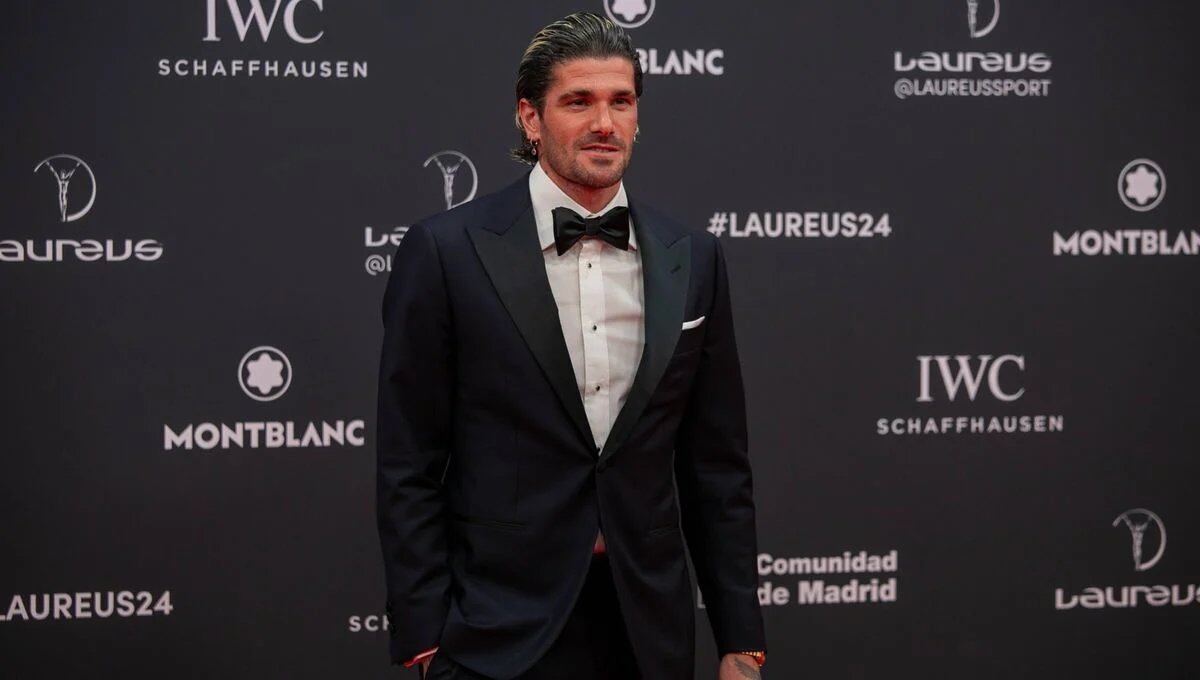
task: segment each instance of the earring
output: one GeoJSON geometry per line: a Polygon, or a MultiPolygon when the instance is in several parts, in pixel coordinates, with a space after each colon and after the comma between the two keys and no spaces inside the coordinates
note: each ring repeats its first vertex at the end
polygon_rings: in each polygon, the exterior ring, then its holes
{"type": "Polygon", "coordinates": [[[533,155],[538,155],[538,148],[539,140],[530,139],[532,150],[533,155]]]}

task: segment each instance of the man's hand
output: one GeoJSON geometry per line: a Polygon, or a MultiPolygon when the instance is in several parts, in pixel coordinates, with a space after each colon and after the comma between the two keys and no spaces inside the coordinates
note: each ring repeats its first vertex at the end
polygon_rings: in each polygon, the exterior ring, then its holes
{"type": "Polygon", "coordinates": [[[728,653],[722,658],[718,672],[718,680],[761,680],[761,675],[758,663],[753,657],[744,654],[728,653]]]}

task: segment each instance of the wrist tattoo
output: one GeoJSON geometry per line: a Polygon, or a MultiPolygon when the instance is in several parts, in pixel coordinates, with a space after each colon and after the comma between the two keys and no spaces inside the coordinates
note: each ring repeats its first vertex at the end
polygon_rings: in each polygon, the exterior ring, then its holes
{"type": "Polygon", "coordinates": [[[742,677],[753,680],[760,680],[761,677],[759,669],[756,663],[752,664],[745,661],[739,658],[735,658],[734,663],[736,669],[742,677]]]}

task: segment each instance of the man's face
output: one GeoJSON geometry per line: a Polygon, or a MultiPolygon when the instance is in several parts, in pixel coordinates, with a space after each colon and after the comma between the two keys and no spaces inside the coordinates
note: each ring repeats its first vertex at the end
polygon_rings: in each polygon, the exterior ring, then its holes
{"type": "Polygon", "coordinates": [[[619,182],[631,159],[633,138],[638,124],[633,64],[626,58],[611,57],[574,59],[557,65],[552,72],[552,80],[545,97],[543,110],[540,115],[527,100],[521,100],[521,116],[534,139],[539,139],[538,154],[550,175],[587,188],[598,189],[613,186],[619,182]]]}

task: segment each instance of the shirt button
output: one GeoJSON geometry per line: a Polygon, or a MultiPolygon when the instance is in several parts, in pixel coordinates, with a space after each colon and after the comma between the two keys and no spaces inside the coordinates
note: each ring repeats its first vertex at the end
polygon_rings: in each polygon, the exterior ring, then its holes
{"type": "Polygon", "coordinates": [[[598,330],[598,326],[596,325],[592,325],[592,327],[591,327],[593,331],[597,331],[598,330]]]}
{"type": "Polygon", "coordinates": [[[600,385],[596,385],[595,388],[595,389],[597,392],[600,391],[601,387],[600,385]]]}
{"type": "Polygon", "coordinates": [[[590,261],[586,265],[587,268],[590,269],[594,266],[593,265],[590,261]]]}

